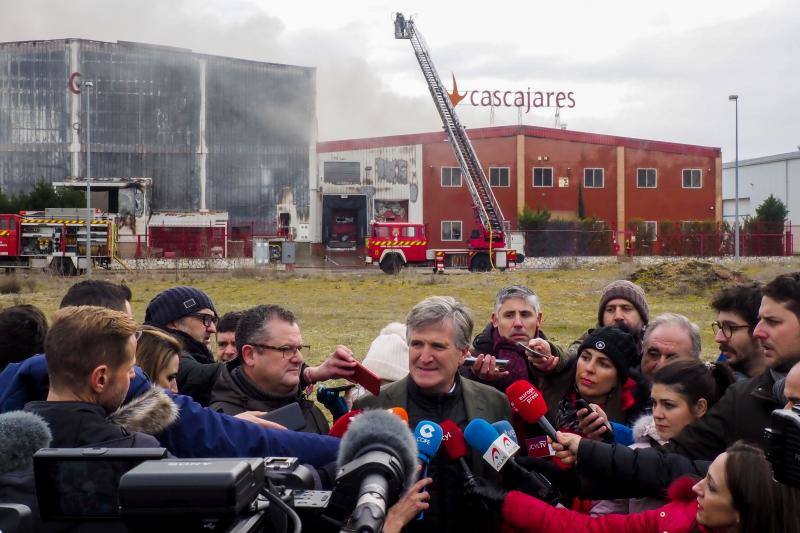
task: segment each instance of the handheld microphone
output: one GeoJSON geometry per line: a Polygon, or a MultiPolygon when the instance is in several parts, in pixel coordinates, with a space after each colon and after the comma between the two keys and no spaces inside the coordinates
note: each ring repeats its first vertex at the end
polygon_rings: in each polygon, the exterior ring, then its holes
{"type": "Polygon", "coordinates": [[[557,440],[556,431],[546,418],[547,406],[540,391],[528,382],[524,380],[518,380],[513,383],[507,388],[506,393],[513,409],[520,414],[527,423],[537,423],[555,443],[557,440]]]}
{"type": "Polygon", "coordinates": [[[10,411],[0,415],[0,475],[5,474],[24,468],[32,466],[34,453],[40,449],[49,447],[52,437],[48,424],[39,416],[32,413],[21,411],[10,411]]]}
{"type": "Polygon", "coordinates": [[[464,473],[467,483],[471,485],[474,483],[475,476],[467,464],[465,458],[469,453],[466,441],[462,430],[452,421],[448,419],[442,422],[441,426],[444,433],[442,443],[445,454],[449,460],[459,462],[464,473]]]}
{"type": "Polygon", "coordinates": [[[346,414],[349,410],[347,403],[344,398],[338,393],[345,392],[356,385],[350,385],[342,387],[326,387],[323,385],[316,385],[316,397],[318,401],[330,411],[334,420],[337,420],[346,414]]]}
{"type": "Polygon", "coordinates": [[[510,474],[519,486],[521,491],[547,501],[556,500],[558,495],[553,486],[547,478],[538,472],[534,471],[530,472],[516,462],[512,456],[520,447],[507,435],[498,433],[496,429],[483,419],[474,419],[467,427],[464,433],[467,441],[474,448],[483,454],[484,459],[499,472],[506,464],[510,464],[506,471],[510,474]]]}
{"type": "Polygon", "coordinates": [[[405,422],[407,423],[409,419],[407,411],[404,408],[400,407],[393,407],[388,409],[388,411],[394,414],[400,418],[405,422]]]}
{"type": "Polygon", "coordinates": [[[329,431],[328,435],[340,438],[345,434],[354,418],[362,413],[362,410],[354,410],[348,412],[336,420],[329,431]]]}
{"type": "Polygon", "coordinates": [[[505,420],[502,420],[492,423],[492,427],[496,429],[499,434],[505,434],[515,442],[513,443],[519,444],[519,442],[515,431],[512,425],[509,421],[505,420]]]}
{"type": "Polygon", "coordinates": [[[417,425],[414,431],[414,435],[417,443],[419,460],[425,464],[425,471],[427,471],[427,465],[436,454],[442,442],[443,436],[443,431],[441,426],[434,422],[426,420],[422,420],[417,425]]]}
{"type": "Polygon", "coordinates": [[[477,418],[472,420],[465,429],[464,436],[467,442],[475,449],[481,453],[485,461],[491,465],[498,473],[503,467],[519,449],[519,446],[506,435],[499,434],[495,428],[484,419],[477,418]]]}
{"type": "Polygon", "coordinates": [[[329,510],[340,522],[350,514],[352,527],[356,532],[373,533],[381,530],[388,508],[398,500],[403,489],[412,484],[417,465],[417,446],[414,437],[404,422],[399,417],[384,410],[368,410],[352,420],[350,427],[341,440],[337,464],[338,470],[329,510]]]}

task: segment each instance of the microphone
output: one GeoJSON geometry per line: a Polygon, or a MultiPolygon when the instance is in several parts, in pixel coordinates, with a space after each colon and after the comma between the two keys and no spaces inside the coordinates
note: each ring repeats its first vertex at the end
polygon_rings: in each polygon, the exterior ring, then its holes
{"type": "Polygon", "coordinates": [[[498,433],[496,429],[486,421],[482,419],[474,419],[466,428],[464,434],[467,441],[474,448],[481,452],[485,460],[497,471],[501,471],[506,464],[510,465],[507,470],[519,486],[521,491],[546,501],[558,499],[558,495],[550,481],[543,475],[535,471],[530,472],[514,460],[513,456],[520,447],[507,435],[498,433]]]}
{"type": "MultiPolygon", "coordinates": [[[[428,465],[437,452],[442,442],[443,436],[443,431],[440,425],[434,422],[426,420],[422,420],[417,425],[414,432],[414,435],[417,442],[418,452],[418,458],[422,461],[424,465],[422,477],[427,477],[428,469],[428,465]]],[[[417,520],[422,520],[424,517],[424,511],[418,515],[417,520]]]]}
{"type": "Polygon", "coordinates": [[[403,489],[413,482],[417,464],[417,446],[414,437],[405,423],[398,416],[381,409],[362,412],[361,416],[353,418],[350,427],[341,440],[337,464],[338,468],[335,485],[329,507],[330,512],[335,513],[340,521],[350,515],[352,528],[358,533],[373,533],[381,530],[388,508],[398,500],[403,489]]]}
{"type": "Polygon", "coordinates": [[[492,423],[492,427],[500,434],[506,434],[510,438],[517,444],[519,443],[516,433],[512,425],[509,421],[505,420],[502,420],[492,423]]]}
{"type": "Polygon", "coordinates": [[[466,440],[462,431],[454,422],[448,419],[443,421],[441,426],[444,433],[442,443],[444,447],[444,452],[448,459],[452,461],[458,461],[463,471],[468,484],[474,484],[475,476],[467,464],[465,458],[469,453],[466,440]]]}
{"type": "Polygon", "coordinates": [[[335,437],[341,438],[349,428],[353,418],[361,414],[363,410],[354,410],[348,412],[337,419],[332,426],[328,434],[335,437]]]}
{"type": "Polygon", "coordinates": [[[555,443],[557,440],[556,431],[545,416],[547,409],[547,405],[540,391],[528,382],[524,380],[518,380],[513,383],[507,388],[506,392],[513,410],[519,413],[522,418],[528,423],[537,423],[555,443]]]}
{"type": "Polygon", "coordinates": [[[34,453],[40,449],[49,447],[52,437],[49,427],[41,417],[32,413],[21,411],[10,411],[0,415],[0,476],[14,471],[32,466],[34,453]]]}
{"type": "Polygon", "coordinates": [[[393,407],[388,409],[388,411],[394,414],[400,418],[405,422],[407,423],[409,419],[407,411],[404,408],[400,407],[393,407]]]}
{"type": "Polygon", "coordinates": [[[464,436],[467,442],[475,449],[481,453],[485,461],[491,465],[495,470],[499,472],[512,456],[519,450],[519,446],[506,435],[502,435],[490,424],[484,419],[476,418],[471,421],[464,430],[464,436]]]}

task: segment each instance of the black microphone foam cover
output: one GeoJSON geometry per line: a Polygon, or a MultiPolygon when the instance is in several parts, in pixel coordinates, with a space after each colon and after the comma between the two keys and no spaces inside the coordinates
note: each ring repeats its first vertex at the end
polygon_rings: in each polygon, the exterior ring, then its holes
{"type": "Polygon", "coordinates": [[[34,453],[40,449],[49,447],[52,437],[48,424],[39,416],[32,413],[21,411],[10,411],[0,415],[0,474],[5,474],[13,471],[31,466],[34,453]]]}
{"type": "Polygon", "coordinates": [[[416,441],[408,426],[396,415],[383,409],[364,411],[360,416],[353,418],[349,428],[342,438],[339,449],[337,464],[340,467],[371,450],[382,450],[392,452],[401,461],[407,484],[415,477],[417,465],[417,446],[416,441]]]}

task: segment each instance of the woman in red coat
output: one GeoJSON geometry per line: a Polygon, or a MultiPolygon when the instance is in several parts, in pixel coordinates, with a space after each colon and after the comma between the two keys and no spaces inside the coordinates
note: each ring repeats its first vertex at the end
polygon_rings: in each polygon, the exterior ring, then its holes
{"type": "Polygon", "coordinates": [[[741,443],[736,443],[712,462],[706,477],[699,481],[689,478],[678,479],[671,487],[669,493],[670,503],[657,509],[630,515],[609,515],[594,517],[565,509],[555,508],[542,501],[517,491],[506,494],[494,487],[483,487],[475,492],[490,503],[501,506],[506,531],[560,533],[566,531],[599,533],[606,532],[646,533],[735,532],[747,533],[800,532],[800,490],[775,482],[772,477],[772,469],[760,449],[741,443]]]}

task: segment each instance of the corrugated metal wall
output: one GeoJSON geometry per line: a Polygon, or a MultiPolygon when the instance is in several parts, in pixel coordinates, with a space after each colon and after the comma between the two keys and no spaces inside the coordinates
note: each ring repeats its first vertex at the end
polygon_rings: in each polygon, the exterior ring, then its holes
{"type": "MultiPolygon", "coordinates": [[[[80,71],[83,80],[96,82],[89,99],[91,110],[92,176],[112,177],[141,176],[153,178],[153,205],[156,210],[197,210],[204,202],[207,208],[229,212],[232,221],[273,220],[285,186],[292,189],[299,219],[307,219],[309,208],[309,155],[315,135],[315,71],[311,68],[281,65],[194,54],[184,50],[133,43],[59,40],[0,44],[0,189],[8,195],[29,189],[37,180],[57,181],[75,172],[69,167],[71,131],[70,106],[86,105],[87,97],[69,99],[68,82],[71,71],[80,71]],[[77,57],[70,62],[70,46],[77,46],[77,57]]],[[[85,154],[79,155],[77,171],[85,176],[85,154]]],[[[75,110],[74,117],[85,118],[85,110],[75,110]]]]}

